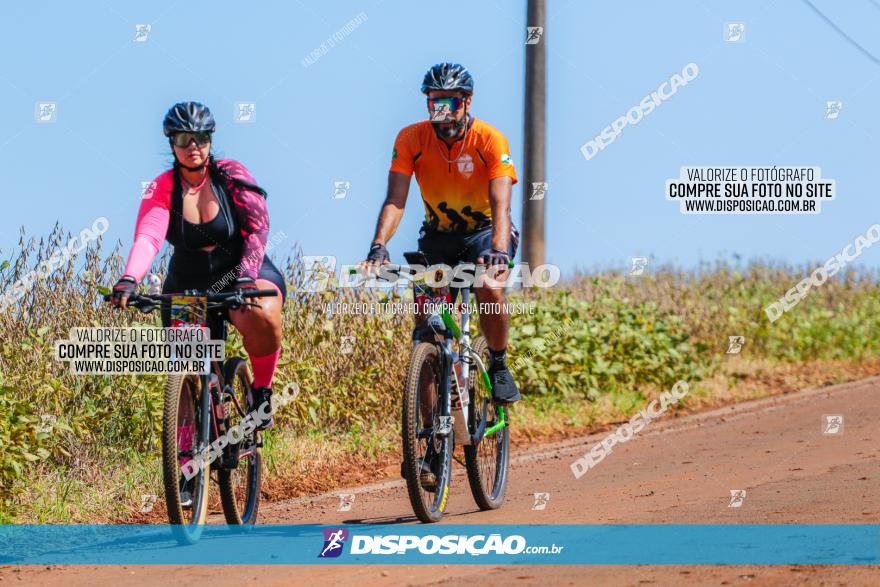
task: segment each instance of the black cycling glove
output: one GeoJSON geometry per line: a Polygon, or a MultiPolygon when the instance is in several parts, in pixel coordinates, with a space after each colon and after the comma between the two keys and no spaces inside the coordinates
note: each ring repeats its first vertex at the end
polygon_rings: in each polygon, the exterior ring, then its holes
{"type": "Polygon", "coordinates": [[[509,267],[510,257],[507,252],[492,248],[484,251],[479,255],[483,260],[487,267],[503,266],[505,270],[509,267]]]}
{"type": "Polygon", "coordinates": [[[384,245],[380,243],[373,243],[371,246],[366,260],[377,264],[381,264],[390,259],[389,253],[384,245]]]}
{"type": "Polygon", "coordinates": [[[127,301],[131,295],[137,292],[138,284],[134,277],[127,275],[123,275],[113,287],[113,292],[110,298],[115,302],[127,301]]]}

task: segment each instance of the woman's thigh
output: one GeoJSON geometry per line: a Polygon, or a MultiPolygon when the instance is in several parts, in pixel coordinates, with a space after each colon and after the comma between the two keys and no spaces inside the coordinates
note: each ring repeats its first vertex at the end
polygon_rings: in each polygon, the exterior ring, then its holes
{"type": "Polygon", "coordinates": [[[275,290],[278,294],[274,297],[266,297],[254,298],[250,300],[260,305],[259,307],[251,306],[246,309],[233,310],[229,312],[230,320],[236,328],[245,333],[251,329],[274,328],[280,328],[281,320],[281,313],[283,302],[279,288],[273,282],[263,279],[257,279],[255,283],[258,289],[275,290]]]}

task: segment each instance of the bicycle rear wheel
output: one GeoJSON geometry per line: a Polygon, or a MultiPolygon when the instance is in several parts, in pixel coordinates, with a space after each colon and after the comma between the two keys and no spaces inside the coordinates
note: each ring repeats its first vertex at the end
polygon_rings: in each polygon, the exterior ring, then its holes
{"type": "MultiPolygon", "coordinates": [[[[255,524],[260,503],[262,457],[258,442],[258,431],[253,431],[243,435],[237,444],[230,443],[226,448],[227,454],[237,451],[238,459],[237,467],[218,470],[218,481],[224,514],[228,524],[250,526],[255,524]]],[[[252,376],[246,360],[235,356],[224,364],[224,383],[233,395],[224,398],[229,429],[240,424],[247,414],[248,395],[252,382],[252,376]]]]}
{"type": "MultiPolygon", "coordinates": [[[[503,504],[508,478],[509,454],[509,413],[507,413],[508,424],[489,435],[484,436],[478,443],[464,446],[465,461],[470,488],[476,503],[481,510],[497,509],[503,504]]],[[[480,428],[483,417],[483,406],[488,401],[486,429],[490,428],[501,420],[499,409],[492,404],[491,391],[486,385],[476,365],[470,378],[469,430],[472,435],[480,428]]],[[[486,366],[489,360],[488,346],[483,336],[476,338],[472,347],[486,366]]]]}
{"type": "Polygon", "coordinates": [[[447,503],[451,475],[452,453],[452,430],[443,435],[438,434],[442,412],[440,387],[441,383],[441,357],[437,345],[422,342],[415,347],[409,364],[404,390],[402,433],[404,458],[403,466],[410,502],[418,519],[426,523],[440,521],[447,503]],[[434,483],[429,482],[432,475],[434,483]]]}
{"type": "Polygon", "coordinates": [[[193,374],[173,374],[168,376],[164,397],[162,443],[164,489],[169,521],[176,537],[182,543],[195,543],[200,537],[207,516],[210,466],[202,466],[197,457],[204,454],[209,442],[210,405],[202,399],[209,393],[202,388],[200,376],[193,374]],[[189,480],[183,472],[190,474],[189,480]]]}

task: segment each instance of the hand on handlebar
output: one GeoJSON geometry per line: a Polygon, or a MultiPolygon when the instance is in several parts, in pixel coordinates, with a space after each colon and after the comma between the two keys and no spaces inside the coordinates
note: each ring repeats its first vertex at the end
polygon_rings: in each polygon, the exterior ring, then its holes
{"type": "Polygon", "coordinates": [[[137,293],[138,285],[134,277],[127,275],[123,275],[113,287],[113,292],[109,298],[109,302],[115,306],[124,309],[127,307],[129,298],[133,295],[137,293]]]}
{"type": "Polygon", "coordinates": [[[487,249],[481,252],[477,259],[477,264],[484,264],[490,269],[498,266],[502,266],[504,271],[511,267],[511,260],[509,255],[506,251],[502,251],[498,249],[493,248],[491,249],[487,249]]]}
{"type": "Polygon", "coordinates": [[[358,265],[358,269],[365,271],[368,275],[376,272],[378,266],[388,264],[390,263],[390,256],[385,246],[380,243],[373,243],[370,248],[369,252],[366,259],[358,265]]]}
{"type": "MultiPolygon", "coordinates": [[[[234,283],[234,291],[240,294],[242,294],[249,290],[256,290],[257,286],[254,280],[247,276],[240,276],[234,283]]],[[[255,306],[259,307],[259,304],[255,302],[244,302],[241,304],[236,304],[229,309],[239,309],[246,312],[250,306],[255,306]]]]}
{"type": "Polygon", "coordinates": [[[275,289],[257,289],[256,284],[252,286],[247,286],[224,292],[216,292],[192,290],[176,293],[154,294],[139,294],[136,289],[129,293],[117,292],[114,286],[114,293],[103,296],[104,301],[112,303],[118,307],[136,307],[146,314],[168,303],[176,297],[181,296],[200,298],[207,302],[207,310],[236,309],[246,306],[260,306],[255,302],[247,301],[255,298],[266,297],[277,297],[279,292],[275,289]],[[124,298],[126,305],[120,306],[114,301],[114,297],[124,298]]]}

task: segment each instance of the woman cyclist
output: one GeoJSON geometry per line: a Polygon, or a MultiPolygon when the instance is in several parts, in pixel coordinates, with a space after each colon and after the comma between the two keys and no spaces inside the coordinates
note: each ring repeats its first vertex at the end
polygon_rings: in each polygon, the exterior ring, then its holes
{"type": "MultiPolygon", "coordinates": [[[[174,247],[162,293],[178,293],[186,290],[277,289],[279,296],[260,299],[260,307],[246,306],[229,312],[229,319],[243,336],[244,346],[251,360],[253,375],[249,412],[266,402],[271,406],[271,386],[281,347],[281,309],[286,293],[284,278],[265,254],[269,223],[264,190],[260,188],[244,166],[233,160],[216,160],[210,152],[216,122],[208,107],[196,102],[183,102],[174,105],[166,114],[163,125],[174,155],[174,166],[157,177],[144,194],[137,218],[134,241],[123,275],[114,286],[111,303],[125,309],[128,299],[149,269],[164,239],[174,247]]],[[[271,427],[272,419],[263,422],[260,429],[271,427]]],[[[169,325],[169,316],[163,312],[163,324],[169,325]]]]}

